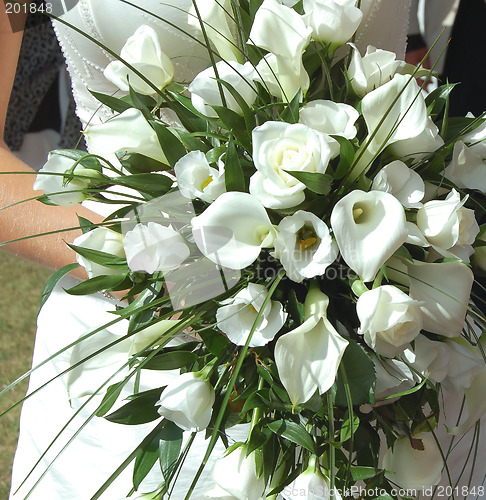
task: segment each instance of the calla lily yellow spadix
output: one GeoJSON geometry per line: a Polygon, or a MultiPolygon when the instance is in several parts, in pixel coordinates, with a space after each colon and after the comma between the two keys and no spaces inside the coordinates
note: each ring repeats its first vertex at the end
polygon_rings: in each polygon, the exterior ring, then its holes
{"type": "Polygon", "coordinates": [[[331,225],[338,245],[343,258],[350,267],[354,271],[366,282],[373,280],[380,268],[406,240],[408,234],[404,209],[398,200],[391,194],[379,191],[364,192],[356,189],[344,197],[335,206],[331,215],[331,225]]]}
{"type": "Polygon", "coordinates": [[[298,405],[307,402],[317,390],[321,395],[333,385],[340,362],[348,341],[341,337],[326,317],[328,297],[317,288],[308,293],[305,303],[305,309],[308,315],[303,324],[290,332],[283,335],[277,340],[275,347],[275,360],[281,381],[287,392],[294,408],[298,405]]]}

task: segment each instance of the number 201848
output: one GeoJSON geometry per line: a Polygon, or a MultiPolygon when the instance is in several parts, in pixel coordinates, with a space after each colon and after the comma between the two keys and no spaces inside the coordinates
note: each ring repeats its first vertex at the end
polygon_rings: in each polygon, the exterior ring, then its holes
{"type": "Polygon", "coordinates": [[[34,2],[30,3],[9,2],[5,2],[5,8],[7,14],[15,14],[26,13],[36,14],[34,13],[50,14],[53,12],[53,8],[52,3],[45,3],[43,2],[38,5],[34,2]]]}

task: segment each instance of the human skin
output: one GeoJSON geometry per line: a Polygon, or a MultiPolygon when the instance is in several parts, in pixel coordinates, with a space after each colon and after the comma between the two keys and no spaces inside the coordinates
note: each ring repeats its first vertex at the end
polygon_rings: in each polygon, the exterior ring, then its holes
{"type": "MultiPolygon", "coordinates": [[[[35,200],[31,200],[0,211],[0,242],[7,242],[12,240],[42,233],[55,232],[45,236],[30,238],[14,243],[7,244],[3,248],[15,254],[53,269],[58,269],[75,261],[75,253],[64,242],[71,242],[82,233],[80,229],[65,231],[66,228],[79,228],[78,214],[94,222],[102,222],[100,216],[79,205],[72,207],[55,207],[45,205],[35,200]]],[[[8,103],[14,79],[23,32],[12,32],[3,1],[0,10],[0,208],[43,194],[32,189],[35,178],[35,172],[11,153],[3,140],[4,129],[8,103]],[[7,172],[20,172],[17,174],[4,174],[7,172]]],[[[79,267],[72,274],[81,279],[87,278],[83,267],[79,267]]]]}

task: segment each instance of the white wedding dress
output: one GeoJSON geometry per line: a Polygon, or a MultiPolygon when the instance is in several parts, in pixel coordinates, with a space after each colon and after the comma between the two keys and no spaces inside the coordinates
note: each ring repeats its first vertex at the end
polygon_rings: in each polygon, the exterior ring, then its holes
{"type": "MultiPolygon", "coordinates": [[[[30,498],[40,500],[87,500],[95,493],[149,432],[154,425],[122,426],[95,416],[47,470],[48,465],[75,433],[99,402],[99,398],[63,429],[65,425],[88,397],[76,372],[70,376],[70,395],[67,391],[68,376],[58,377],[24,403],[21,420],[21,431],[14,466],[11,498],[22,499],[35,484],[30,498]],[[39,464],[23,485],[23,480],[39,459],[39,464]],[[55,444],[42,456],[53,440],[55,444]]],[[[62,20],[73,25],[118,53],[127,39],[141,24],[148,24],[158,32],[162,48],[174,62],[177,81],[189,81],[200,71],[209,65],[207,50],[164,21],[169,22],[198,37],[197,32],[188,26],[186,19],[191,0],[146,0],[138,3],[161,18],[157,18],[118,0],[79,0],[75,7],[63,16],[62,20]]],[[[114,308],[114,302],[101,296],[73,297],[63,292],[74,280],[64,279],[44,306],[39,316],[33,366],[37,365],[84,334],[112,320],[114,316],[108,312],[114,308]]],[[[103,70],[113,58],[104,50],[75,30],[58,21],[54,25],[71,74],[78,115],[83,123],[106,120],[111,113],[99,105],[87,89],[109,94],[117,91],[103,76],[103,70]]],[[[368,0],[362,2],[368,10],[356,41],[361,50],[370,44],[396,52],[402,58],[405,49],[409,0],[368,0]]],[[[30,393],[68,368],[76,353],[69,349],[32,374],[29,389],[30,393]]],[[[189,455],[185,468],[179,478],[171,498],[183,498],[205,451],[203,437],[199,436],[189,455]]],[[[101,498],[113,500],[126,497],[132,486],[132,468],[128,468],[106,491],[101,498]]],[[[83,380],[103,381],[103,374],[114,372],[111,366],[94,366],[92,362],[85,369],[83,380]]],[[[162,480],[156,466],[139,489],[144,492],[154,490],[162,480]]],[[[192,498],[201,499],[211,484],[209,476],[211,464],[207,465],[206,472],[192,498]]],[[[97,334],[97,340],[120,334],[124,324],[113,326],[97,334]]],[[[164,383],[160,380],[149,380],[146,387],[158,387],[164,383]]],[[[245,439],[244,428],[234,439],[245,439]]],[[[97,349],[95,339],[92,350],[97,349]]],[[[221,448],[213,454],[221,454],[221,448]]]]}

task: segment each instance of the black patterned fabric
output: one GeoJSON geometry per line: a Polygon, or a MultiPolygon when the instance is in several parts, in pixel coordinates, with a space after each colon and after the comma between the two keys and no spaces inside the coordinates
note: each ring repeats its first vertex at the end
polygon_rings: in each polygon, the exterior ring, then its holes
{"type": "Polygon", "coordinates": [[[79,138],[81,126],[74,113],[74,100],[70,104],[65,123],[61,123],[59,104],[59,72],[65,63],[50,22],[30,28],[28,18],[18,65],[7,114],[5,132],[5,143],[14,151],[18,150],[22,143],[23,137],[26,132],[33,132],[48,128],[62,132],[61,147],[74,147],[79,138]]]}

